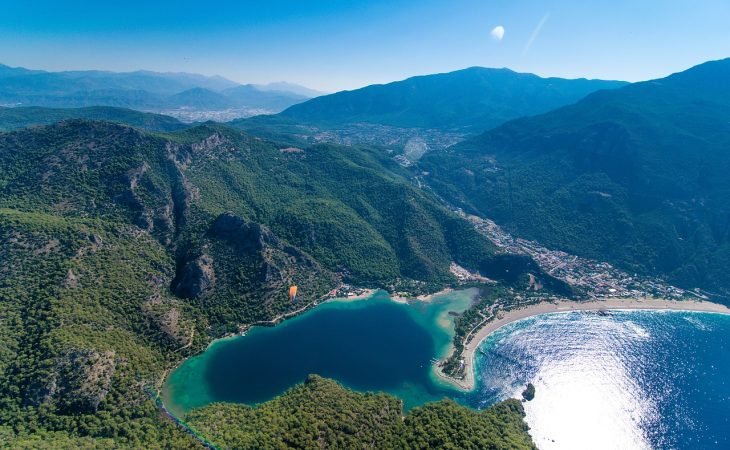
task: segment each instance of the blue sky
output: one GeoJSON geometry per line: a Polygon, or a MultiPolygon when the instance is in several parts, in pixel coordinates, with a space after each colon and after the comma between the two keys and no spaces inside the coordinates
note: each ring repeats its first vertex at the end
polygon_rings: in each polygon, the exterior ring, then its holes
{"type": "Polygon", "coordinates": [[[0,63],[49,70],[80,69],[182,71],[222,75],[236,81],[260,83],[284,80],[327,91],[331,91],[396,80],[419,74],[444,72],[472,66],[501,67],[548,76],[601,78],[633,81],[661,77],[705,61],[730,56],[730,0],[570,0],[440,0],[397,0],[345,1],[337,0],[141,1],[5,0],[0,11],[0,63]],[[492,28],[502,25],[506,31],[501,42],[490,35],[492,28]]]}

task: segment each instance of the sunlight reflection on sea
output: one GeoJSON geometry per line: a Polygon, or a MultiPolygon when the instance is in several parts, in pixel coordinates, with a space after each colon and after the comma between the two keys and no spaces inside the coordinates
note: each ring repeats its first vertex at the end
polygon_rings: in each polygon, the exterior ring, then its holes
{"type": "Polygon", "coordinates": [[[534,401],[524,403],[531,435],[542,450],[562,449],[728,448],[728,437],[724,427],[730,418],[726,402],[730,397],[730,389],[725,381],[730,364],[724,345],[730,335],[730,317],[713,314],[674,312],[616,311],[605,315],[592,312],[576,312],[538,316],[512,324],[499,330],[483,343],[477,365],[479,385],[470,402],[476,406],[484,406],[498,399],[518,397],[528,381],[537,387],[534,401]]]}

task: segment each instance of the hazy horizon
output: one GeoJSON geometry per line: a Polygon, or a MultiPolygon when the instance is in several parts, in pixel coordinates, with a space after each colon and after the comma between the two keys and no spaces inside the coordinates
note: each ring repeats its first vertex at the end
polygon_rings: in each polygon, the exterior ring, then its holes
{"type": "Polygon", "coordinates": [[[342,91],[355,90],[369,86],[393,83],[415,77],[441,74],[464,70],[476,67],[497,70],[507,69],[518,73],[533,74],[543,78],[585,79],[592,80],[617,81],[626,81],[632,83],[664,78],[675,73],[682,72],[692,67],[715,60],[703,60],[686,67],[678,69],[668,73],[655,75],[649,78],[633,80],[626,80],[602,78],[594,78],[578,76],[574,77],[565,77],[557,75],[547,75],[539,73],[526,71],[518,71],[510,67],[469,66],[446,71],[442,71],[430,73],[417,73],[390,80],[365,84],[337,90],[321,90],[308,85],[285,79],[277,79],[256,83],[244,80],[238,80],[219,74],[214,73],[210,74],[198,72],[169,70],[159,71],[142,68],[127,70],[112,70],[93,67],[56,70],[36,67],[29,67],[10,64],[0,61],[0,65],[4,65],[13,68],[18,68],[56,73],[61,72],[95,72],[124,73],[147,72],[162,74],[177,74],[200,75],[211,78],[218,77],[243,85],[267,86],[281,84],[288,84],[319,92],[324,95],[342,91]]]}
{"type": "Polygon", "coordinates": [[[517,4],[493,1],[460,0],[448,3],[431,0],[416,3],[411,1],[299,2],[276,0],[265,4],[218,3],[215,8],[202,8],[198,2],[128,2],[123,8],[81,1],[59,3],[45,0],[31,4],[7,5],[0,20],[0,63],[47,71],[84,70],[180,72],[218,75],[243,84],[263,84],[284,81],[327,92],[395,81],[417,75],[448,72],[474,66],[506,68],[547,77],[607,79],[637,81],[662,77],[708,60],[730,57],[730,3],[714,0],[696,4],[684,0],[670,8],[658,0],[651,0],[638,5],[627,0],[613,1],[602,0],[579,6],[564,0],[528,1],[517,4]]]}

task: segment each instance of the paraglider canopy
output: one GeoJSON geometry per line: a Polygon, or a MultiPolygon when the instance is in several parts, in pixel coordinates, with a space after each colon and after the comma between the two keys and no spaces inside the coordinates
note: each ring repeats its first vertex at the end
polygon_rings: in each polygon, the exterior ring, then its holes
{"type": "Polygon", "coordinates": [[[296,301],[297,290],[297,286],[296,285],[292,285],[291,287],[290,285],[289,292],[290,302],[293,303],[296,301]]]}

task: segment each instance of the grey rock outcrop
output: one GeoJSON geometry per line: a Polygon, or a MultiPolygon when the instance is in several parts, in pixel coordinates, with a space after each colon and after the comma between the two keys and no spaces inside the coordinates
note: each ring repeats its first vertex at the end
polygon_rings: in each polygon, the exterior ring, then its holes
{"type": "Polygon", "coordinates": [[[179,275],[173,288],[176,295],[185,298],[200,298],[204,296],[214,289],[215,285],[215,273],[213,267],[213,259],[209,256],[204,254],[194,259],[187,261],[183,267],[179,275]]]}

